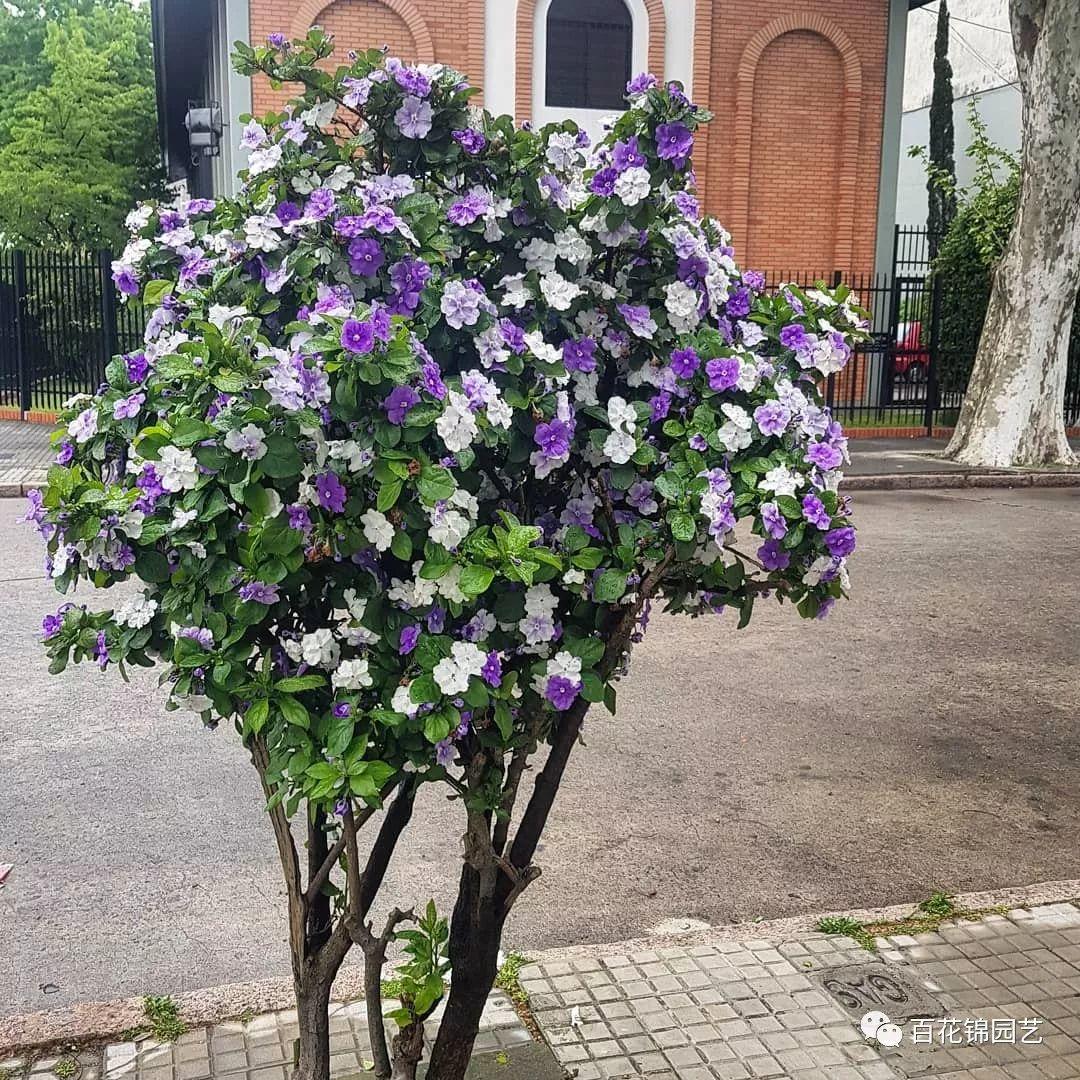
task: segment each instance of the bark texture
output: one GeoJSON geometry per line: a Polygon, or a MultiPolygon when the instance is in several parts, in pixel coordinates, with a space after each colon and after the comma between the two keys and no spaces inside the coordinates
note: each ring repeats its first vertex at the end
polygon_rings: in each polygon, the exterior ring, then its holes
{"type": "Polygon", "coordinates": [[[1010,0],[1010,17],[1023,98],[1023,139],[1021,191],[1016,220],[1002,259],[995,272],[989,308],[962,411],[946,456],[967,464],[991,467],[1075,462],[1065,435],[1063,412],[1070,332],[1080,279],[1080,64],[1080,4],[1075,0],[1010,0]]]}

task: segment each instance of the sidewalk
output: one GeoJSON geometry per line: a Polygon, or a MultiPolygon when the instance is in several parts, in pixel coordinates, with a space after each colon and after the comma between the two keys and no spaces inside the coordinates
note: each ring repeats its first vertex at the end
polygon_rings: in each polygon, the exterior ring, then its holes
{"type": "Polygon", "coordinates": [[[44,483],[46,472],[54,457],[49,438],[52,430],[49,426],[18,421],[0,421],[0,496],[17,496],[25,494],[26,490],[44,483]]]}
{"type": "MultiPolygon", "coordinates": [[[[564,1076],[585,1080],[910,1080],[1074,1080],[1080,1076],[1080,903],[1060,900],[1031,907],[1003,908],[969,919],[942,920],[935,930],[911,934],[886,931],[871,952],[850,937],[794,928],[806,920],[713,929],[648,943],[582,947],[543,954],[521,969],[525,1024],[504,992],[494,991],[484,1017],[469,1080],[559,1080],[564,1076]],[[860,1025],[869,1012],[896,1025],[893,1037],[865,1038],[860,1025]],[[544,1038],[533,1040],[530,1025],[544,1038]]],[[[0,1077],[17,1080],[289,1080],[296,1026],[295,1012],[279,1010],[196,1028],[169,1045],[148,1038],[0,1059],[0,1077]]],[[[332,1074],[361,1080],[371,1070],[364,1007],[356,1003],[336,1005],[331,1022],[332,1074]]],[[[855,915],[902,929],[907,908],[855,915]]],[[[1014,893],[1057,897],[1078,886],[1072,882],[1014,893]]],[[[995,899],[984,895],[957,899],[964,908],[995,899]]]]}

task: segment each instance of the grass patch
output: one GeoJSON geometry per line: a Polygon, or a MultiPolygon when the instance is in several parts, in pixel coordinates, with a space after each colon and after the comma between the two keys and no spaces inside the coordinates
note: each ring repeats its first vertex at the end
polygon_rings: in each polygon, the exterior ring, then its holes
{"type": "Polygon", "coordinates": [[[495,978],[495,986],[505,992],[510,999],[516,1006],[528,1004],[528,996],[520,984],[520,969],[530,961],[526,955],[516,952],[510,952],[506,957],[495,978]]]}
{"type": "Polygon", "coordinates": [[[943,892],[936,892],[919,903],[911,914],[900,920],[864,923],[846,916],[833,916],[820,919],[815,928],[821,933],[847,936],[869,951],[877,952],[876,938],[936,932],[945,921],[974,921],[990,914],[1003,914],[1008,910],[1008,906],[974,909],[958,908],[952,896],[943,892]]]}
{"type": "Polygon", "coordinates": [[[148,996],[143,999],[144,1012],[148,1021],[144,1029],[154,1038],[161,1042],[172,1042],[188,1031],[188,1025],[180,1018],[178,1008],[174,1000],[169,996],[148,996]]]}
{"type": "Polygon", "coordinates": [[[55,1076],[61,1080],[72,1080],[80,1071],[80,1067],[77,1061],[69,1057],[64,1057],[57,1061],[52,1070],[55,1076]]]}

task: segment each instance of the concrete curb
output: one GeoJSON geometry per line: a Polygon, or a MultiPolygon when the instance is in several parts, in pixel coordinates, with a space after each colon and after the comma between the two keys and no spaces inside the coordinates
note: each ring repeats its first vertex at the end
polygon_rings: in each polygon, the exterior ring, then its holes
{"type": "Polygon", "coordinates": [[[872,491],[1011,488],[1029,487],[1038,488],[1063,488],[1080,487],[1080,471],[1055,471],[1017,470],[998,472],[958,471],[954,472],[868,475],[846,475],[841,485],[841,491],[872,491]]]}
{"type": "MultiPolygon", "coordinates": [[[[895,921],[910,915],[915,902],[881,908],[817,913],[766,921],[702,928],[697,922],[686,932],[664,932],[626,941],[526,952],[532,962],[614,955],[746,940],[773,941],[788,940],[812,933],[818,920],[826,915],[846,915],[862,922],[895,921]]],[[[0,1056],[10,1056],[61,1043],[93,1043],[116,1037],[144,1022],[142,998],[128,998],[109,1002],[86,1002],[68,1008],[0,1018],[0,1056]]],[[[234,1018],[246,1012],[261,1013],[293,1007],[293,986],[290,978],[227,985],[192,991],[175,997],[181,1016],[193,1028],[234,1018]]],[[[957,905],[967,909],[999,907],[1024,908],[1080,898],[1080,880],[1061,880],[1024,887],[957,894],[957,905]]],[[[334,1000],[356,1000],[363,995],[363,973],[361,967],[345,967],[339,975],[334,988],[334,1000]]],[[[505,942],[508,951],[515,943],[505,942]]]]}

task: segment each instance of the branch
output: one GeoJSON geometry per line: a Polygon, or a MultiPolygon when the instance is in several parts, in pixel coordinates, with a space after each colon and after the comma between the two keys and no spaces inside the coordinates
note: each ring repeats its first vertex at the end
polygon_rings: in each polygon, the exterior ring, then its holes
{"type": "Polygon", "coordinates": [[[500,815],[496,822],[493,839],[493,848],[496,854],[501,856],[505,849],[513,811],[520,783],[530,755],[535,751],[540,729],[544,721],[543,713],[538,709],[528,723],[526,733],[526,741],[514,751],[503,787],[500,803],[500,815]]]}
{"type": "MultiPolygon", "coordinates": [[[[292,954],[294,974],[300,972],[305,955],[305,930],[307,903],[302,891],[298,856],[287,816],[281,803],[277,802],[270,807],[269,813],[276,839],[288,897],[290,950],[292,954]]],[[[252,740],[251,748],[252,758],[259,775],[268,804],[272,801],[273,793],[268,782],[269,755],[264,741],[257,737],[252,740]]]]}
{"type": "Polygon", "coordinates": [[[386,962],[386,950],[393,939],[396,927],[403,921],[415,921],[413,910],[403,911],[395,907],[389,914],[383,932],[376,937],[371,923],[361,923],[353,927],[353,938],[361,947],[365,957],[364,982],[368,1029],[377,1080],[389,1080],[392,1070],[386,1039],[382,1002],[382,972],[386,962]]]}
{"type": "MultiPolygon", "coordinates": [[[[315,874],[310,878],[305,897],[306,902],[310,904],[314,898],[320,894],[346,847],[346,836],[344,831],[331,849],[315,874]]],[[[359,831],[375,812],[375,808],[365,805],[355,822],[355,831],[359,831]]]]}

